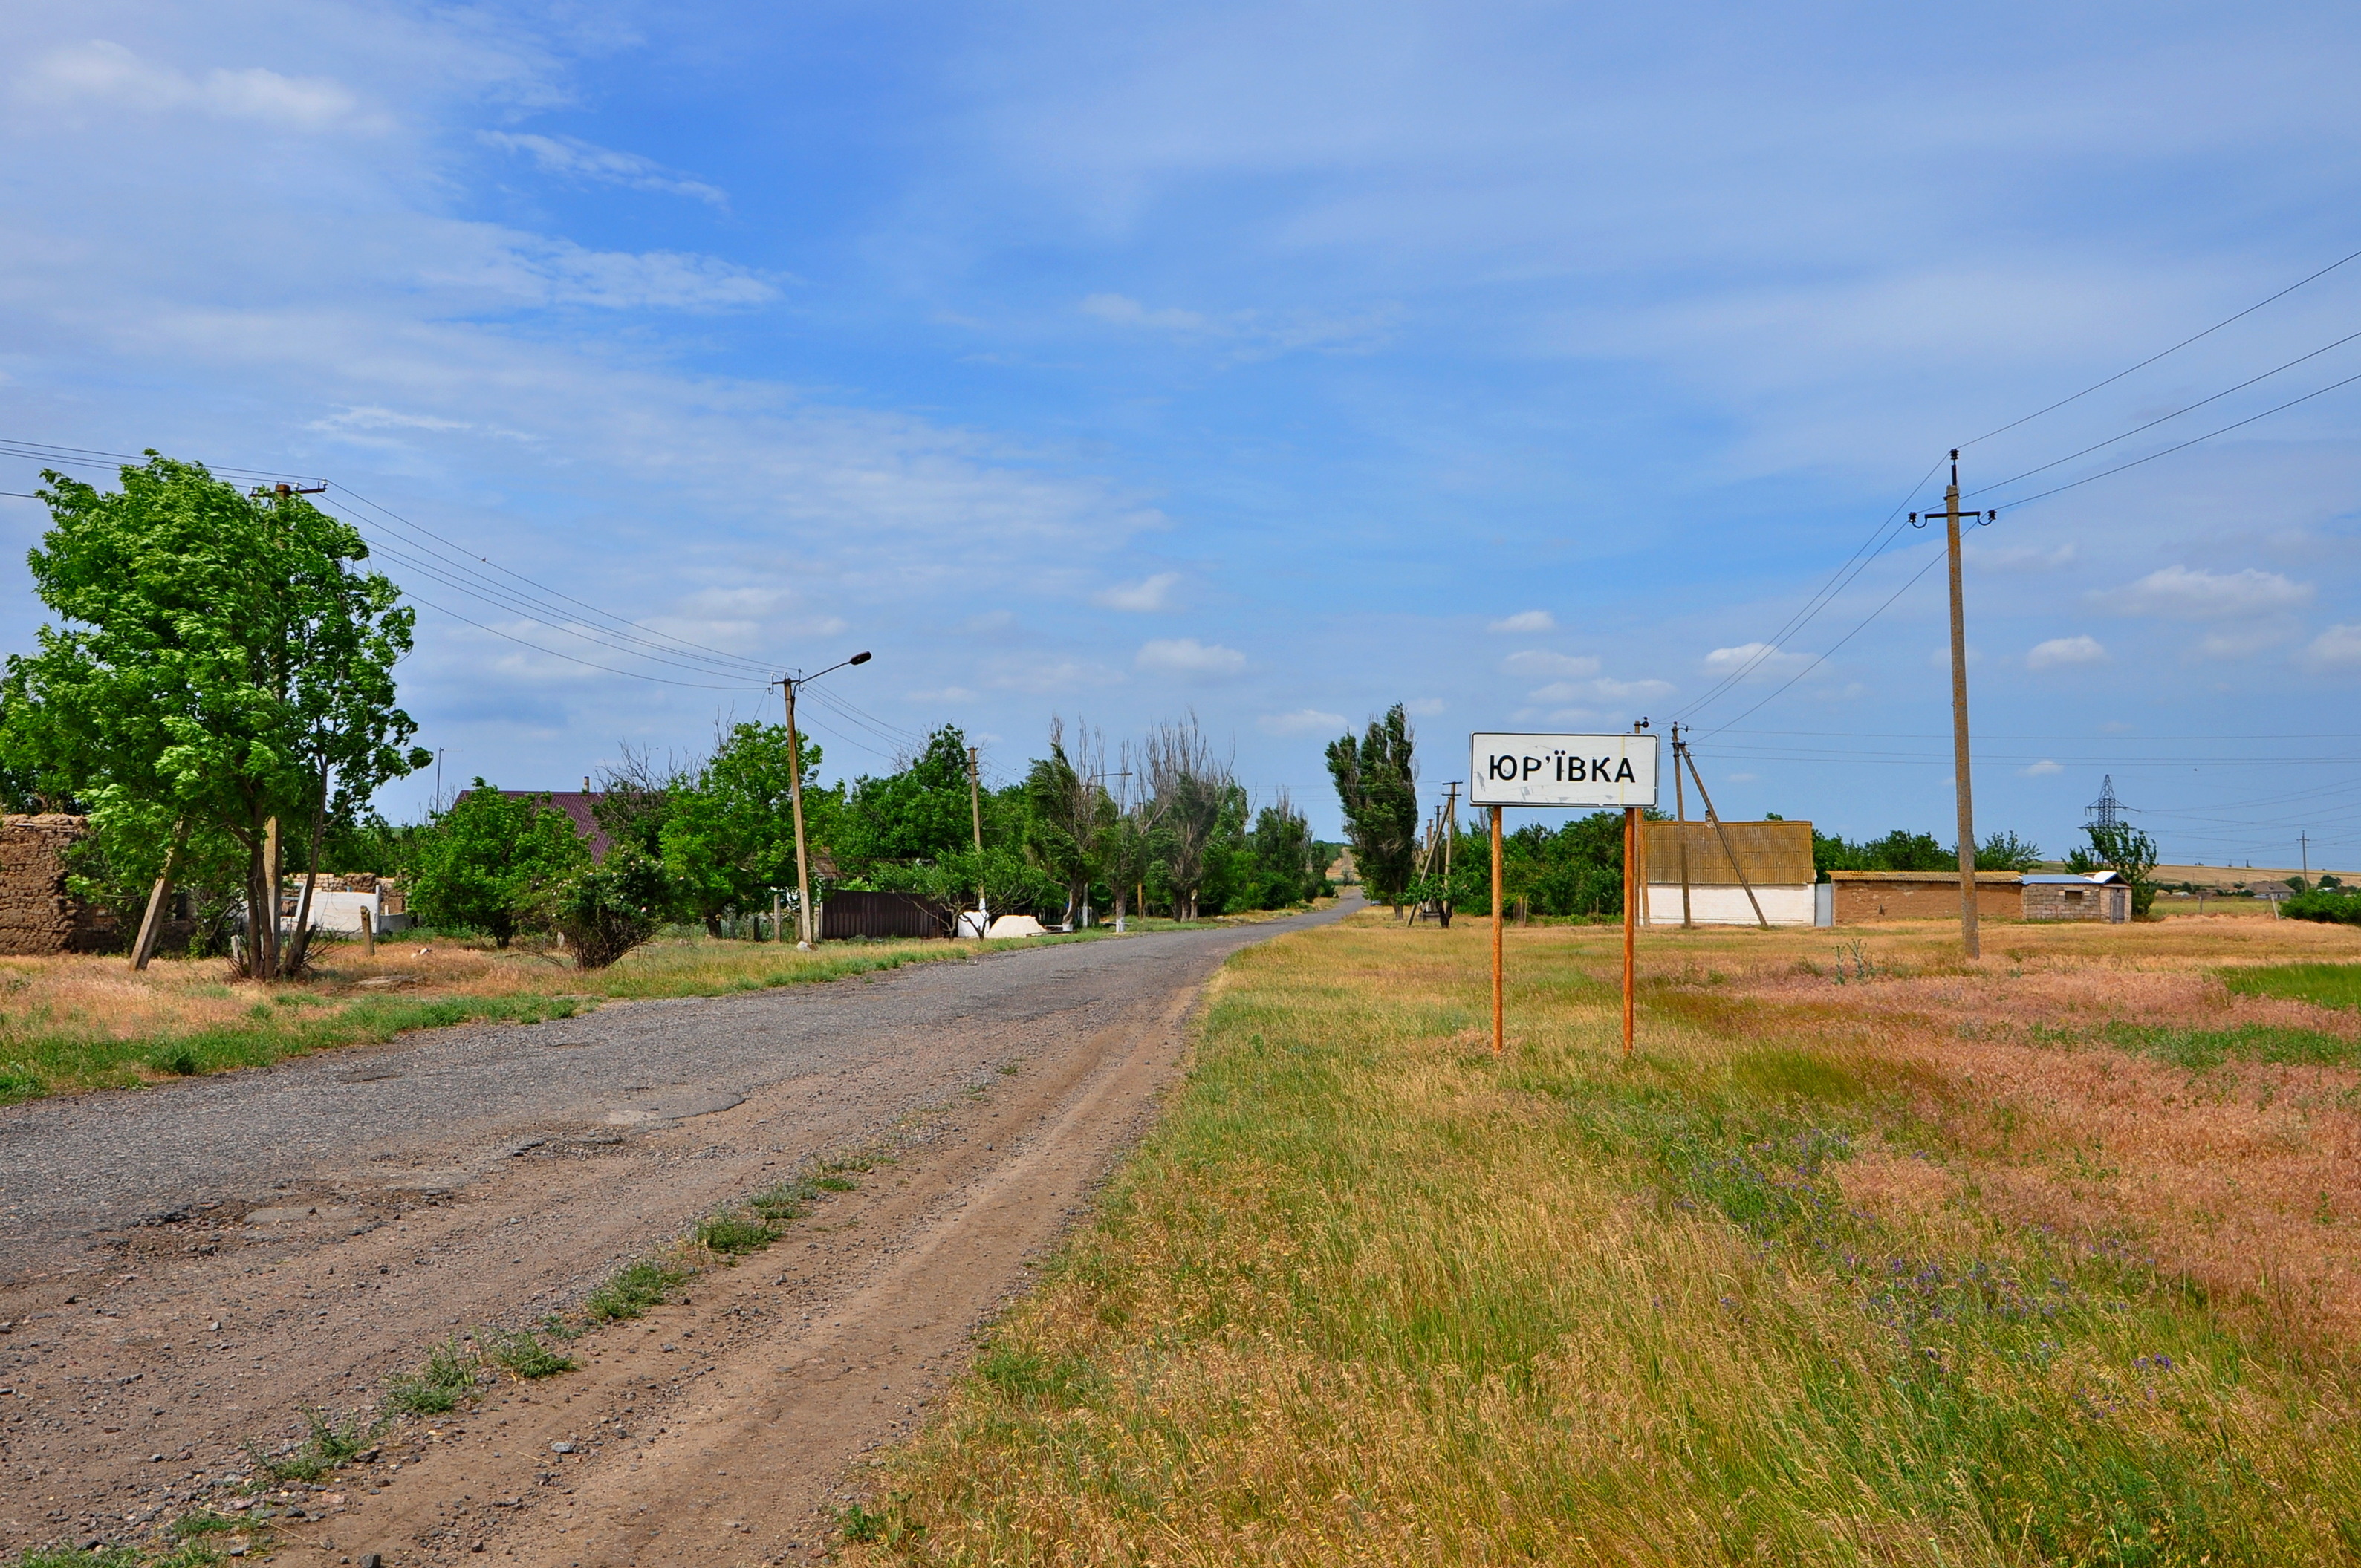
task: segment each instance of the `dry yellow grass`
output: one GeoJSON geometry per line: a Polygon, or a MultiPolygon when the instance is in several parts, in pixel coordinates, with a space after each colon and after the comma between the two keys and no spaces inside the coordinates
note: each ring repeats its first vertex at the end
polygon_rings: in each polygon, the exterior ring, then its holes
{"type": "MultiPolygon", "coordinates": [[[[1242,953],[1216,982],[1191,1077],[1090,1229],[986,1346],[973,1376],[849,1522],[859,1559],[917,1563],[2329,1563],[2361,1557],[2361,1439],[2348,1325],[2205,1283],[2235,1252],[2158,1193],[2202,1171],[2214,1234],[2282,1237],[2290,1183],[2336,1166],[2354,1113],[2342,1065],[2236,1058],[2255,1040],[2334,1055],[2353,1034],[2350,1014],[2227,993],[2202,972],[2221,961],[2361,957],[2352,933],[2176,922],[2117,930],[2002,927],[1972,971],[1935,928],[1650,936],[1642,1048],[1628,1064],[1614,1050],[1614,932],[1565,929],[1510,932],[1515,1050],[1501,1063],[1482,1048],[1485,927],[1407,930],[1367,918],[1242,953]]],[[[2314,1261],[2350,1267],[2354,1233],[2315,1224],[2314,1261]]]]}

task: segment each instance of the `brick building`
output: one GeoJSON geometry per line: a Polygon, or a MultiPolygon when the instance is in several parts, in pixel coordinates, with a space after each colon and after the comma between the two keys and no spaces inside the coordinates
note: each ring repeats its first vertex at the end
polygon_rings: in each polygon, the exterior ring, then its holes
{"type": "MultiPolygon", "coordinates": [[[[1905,918],[1958,918],[1960,913],[1960,878],[1956,870],[1920,872],[1831,872],[1835,924],[1905,918]]],[[[2014,871],[1976,872],[1978,918],[2015,919],[2021,916],[2023,874],[2014,871]]]]}

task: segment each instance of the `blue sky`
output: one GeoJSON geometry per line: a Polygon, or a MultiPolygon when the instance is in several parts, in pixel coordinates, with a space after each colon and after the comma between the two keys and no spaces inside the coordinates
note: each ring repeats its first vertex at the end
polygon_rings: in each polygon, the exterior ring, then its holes
{"type": "MultiPolygon", "coordinates": [[[[405,535],[355,496],[626,623],[747,663],[635,660],[385,562],[424,603],[404,698],[454,778],[566,788],[631,746],[694,751],[721,717],[765,712],[758,671],[877,654],[826,683],[867,717],[814,713],[831,772],[882,769],[903,739],[955,719],[1005,775],[1036,751],[1053,712],[1121,736],[1191,707],[1261,792],[1286,788],[1333,832],[1321,745],[1397,699],[1416,714],[1430,782],[1461,777],[1471,728],[1605,729],[1688,717],[1725,815],[1781,811],[1854,834],[1950,824],[1942,573],[1931,572],[1816,664],[1927,561],[1937,536],[1907,529],[1816,618],[1780,630],[1876,529],[1943,452],[2114,374],[2361,247],[2354,108],[2361,21],[2347,6],[1989,6],[1965,17],[1880,7],[607,5],[12,5],[0,110],[0,437],[329,477],[333,499],[399,549],[405,535]],[[692,684],[675,686],[570,663],[499,636],[692,684]]],[[[2062,850],[2105,773],[2175,858],[2289,864],[2305,830],[2332,862],[2361,865],[2359,384],[2017,510],[1972,538],[1968,570],[1980,820],[2062,850]]],[[[1966,448],[1971,490],[2114,436],[2361,329],[2360,260],[2068,407],[1966,448]]],[[[2358,342],[1990,496],[1999,505],[2186,440],[2361,372],[2358,342]]],[[[20,562],[44,521],[34,502],[0,499],[0,644],[24,647],[38,617],[20,562]]],[[[0,490],[29,490],[36,463],[2,458],[0,490]]],[[[416,780],[388,792],[396,816],[425,800],[416,780]]]]}

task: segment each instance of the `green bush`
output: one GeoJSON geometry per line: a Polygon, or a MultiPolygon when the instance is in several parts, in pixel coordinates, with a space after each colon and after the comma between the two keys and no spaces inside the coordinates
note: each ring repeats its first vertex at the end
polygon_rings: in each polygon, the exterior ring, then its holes
{"type": "Polygon", "coordinates": [[[2295,894],[2283,903],[2280,913],[2285,917],[2320,922],[2361,926],[2361,891],[2323,886],[2295,894]]]}
{"type": "Polygon", "coordinates": [[[578,875],[557,889],[547,905],[551,923],[566,937],[581,969],[606,969],[657,934],[673,916],[677,901],[675,887],[661,863],[619,843],[601,864],[578,875]]]}

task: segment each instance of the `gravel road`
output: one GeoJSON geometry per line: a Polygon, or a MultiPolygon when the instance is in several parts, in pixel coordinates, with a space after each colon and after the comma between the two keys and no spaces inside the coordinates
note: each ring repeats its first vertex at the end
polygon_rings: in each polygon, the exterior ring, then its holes
{"type": "Polygon", "coordinates": [[[0,1112],[0,1545],[139,1540],[246,1469],[242,1443],[293,1431],[296,1406],[358,1409],[454,1327],[536,1321],[713,1209],[828,1157],[892,1147],[898,1157],[789,1238],[794,1261],[704,1288],[719,1316],[683,1305],[664,1331],[702,1339],[695,1374],[651,1378],[628,1326],[584,1341],[587,1367],[540,1405],[521,1387],[462,1460],[467,1422],[411,1435],[410,1464],[326,1506],[278,1499],[277,1540],[346,1557],[356,1519],[387,1563],[454,1560],[497,1535],[527,1560],[650,1563],[752,1548],[745,1520],[704,1520],[693,1497],[648,1517],[669,1473],[693,1491],[719,1431],[757,1418],[781,1476],[763,1519],[774,1560],[818,1549],[814,1517],[858,1453],[907,1431],[920,1407],[870,1394],[841,1403],[856,1367],[906,1363],[919,1385],[956,1372],[970,1327],[1029,1277],[1022,1271],[1119,1155],[1181,1056],[1181,1023],[1204,979],[1236,948],[1339,917],[1340,910],[1265,925],[1046,947],[724,998],[606,1004],[587,1016],[528,1026],[467,1026],[148,1091],[55,1099],[0,1112]],[[564,1429],[565,1451],[501,1437],[530,1406],[564,1429]],[[576,1408],[604,1397],[616,1411],[589,1429],[576,1408]],[[669,1408],[656,1437],[623,1439],[625,1416],[642,1428],[669,1408]],[[497,1514],[476,1502],[513,1486],[497,1514]]]}

